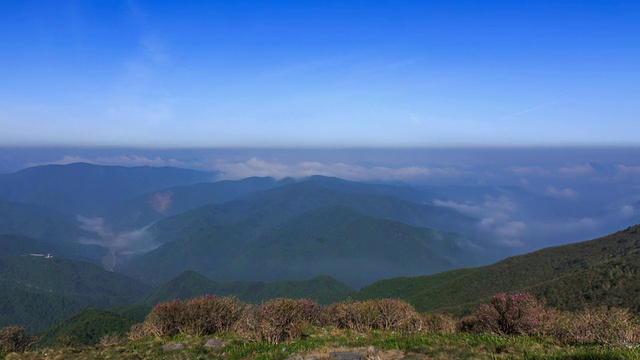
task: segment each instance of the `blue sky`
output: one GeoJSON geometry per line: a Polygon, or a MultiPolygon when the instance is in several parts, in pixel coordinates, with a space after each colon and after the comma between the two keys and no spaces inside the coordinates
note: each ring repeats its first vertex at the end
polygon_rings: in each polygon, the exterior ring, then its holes
{"type": "Polygon", "coordinates": [[[0,145],[136,146],[142,147],[362,147],[639,145],[640,121],[640,3],[631,1],[254,1],[0,1],[0,145]]]}

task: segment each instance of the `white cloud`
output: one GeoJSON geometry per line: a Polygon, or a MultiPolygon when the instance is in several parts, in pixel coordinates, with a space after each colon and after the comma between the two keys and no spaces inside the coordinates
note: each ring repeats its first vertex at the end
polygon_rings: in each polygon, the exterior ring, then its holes
{"type": "Polygon", "coordinates": [[[455,210],[464,214],[476,217],[480,217],[486,214],[488,212],[484,208],[479,205],[461,203],[451,200],[444,201],[437,199],[432,203],[437,206],[447,207],[455,210]]]}
{"type": "Polygon", "coordinates": [[[574,199],[578,197],[578,193],[574,190],[569,188],[559,189],[553,186],[549,186],[547,189],[547,194],[551,196],[561,198],[574,199]]]}
{"type": "Polygon", "coordinates": [[[496,244],[512,248],[525,246],[523,238],[526,234],[527,226],[524,221],[513,220],[512,216],[517,213],[518,205],[511,199],[505,196],[495,197],[487,196],[483,202],[476,204],[460,203],[450,200],[445,201],[441,200],[435,200],[433,205],[447,207],[457,211],[480,219],[477,224],[477,227],[480,232],[485,234],[496,244]]]}
{"type": "Polygon", "coordinates": [[[445,201],[437,199],[434,201],[434,205],[448,207],[456,210],[460,212],[474,217],[483,218],[491,217],[508,218],[509,214],[516,213],[518,206],[513,200],[506,196],[495,197],[491,196],[486,196],[484,202],[476,204],[461,203],[450,200],[445,201]]]}
{"type": "Polygon", "coordinates": [[[563,167],[558,170],[558,173],[562,175],[571,176],[578,176],[590,174],[595,172],[595,169],[590,165],[592,164],[585,163],[587,164],[573,166],[569,167],[563,167]]]}
{"type": "Polygon", "coordinates": [[[514,166],[506,168],[507,171],[520,176],[526,176],[524,175],[532,176],[555,177],[559,176],[563,177],[572,176],[581,176],[595,173],[596,171],[591,164],[587,163],[586,164],[571,166],[565,166],[558,169],[547,169],[537,166],[514,166]]]}
{"type": "Polygon", "coordinates": [[[619,212],[620,216],[627,218],[635,215],[635,209],[633,205],[629,204],[625,204],[620,207],[619,212]]]}
{"type": "Polygon", "coordinates": [[[527,227],[525,223],[520,221],[510,221],[501,225],[496,228],[496,233],[500,238],[516,239],[522,236],[526,231],[527,227]]]}
{"type": "Polygon", "coordinates": [[[551,175],[551,172],[547,170],[540,167],[526,166],[513,166],[515,167],[510,167],[506,169],[506,170],[511,172],[517,175],[531,175],[546,176],[551,175]]]}
{"type": "Polygon", "coordinates": [[[160,245],[153,242],[153,238],[147,232],[147,227],[145,227],[131,231],[114,231],[109,224],[105,222],[104,218],[99,217],[89,218],[78,216],[77,219],[80,224],[80,228],[84,230],[97,235],[97,237],[87,237],[79,239],[79,242],[83,244],[98,245],[107,248],[111,253],[102,258],[102,262],[105,269],[112,271],[118,262],[118,256],[143,253],[153,250],[160,245]]]}
{"type": "Polygon", "coordinates": [[[108,157],[106,156],[96,157],[92,158],[75,155],[66,155],[61,158],[53,161],[25,164],[28,167],[43,165],[64,165],[81,162],[98,165],[119,166],[135,167],[136,166],[149,166],[158,167],[167,166],[182,167],[186,168],[190,167],[194,167],[195,163],[186,163],[172,158],[168,159],[164,159],[160,157],[152,157],[154,158],[136,155],[124,155],[108,157]]]}
{"type": "Polygon", "coordinates": [[[382,166],[374,167],[367,167],[343,163],[325,163],[314,161],[301,161],[290,164],[274,161],[266,161],[255,157],[245,161],[232,163],[224,161],[219,161],[212,165],[217,170],[223,172],[222,178],[229,179],[240,179],[252,176],[266,176],[278,179],[287,177],[300,178],[317,175],[337,177],[349,180],[360,181],[374,180],[393,181],[408,181],[435,178],[444,178],[460,176],[466,174],[454,168],[433,168],[418,166],[411,166],[395,168],[382,166]]]}
{"type": "Polygon", "coordinates": [[[630,166],[619,164],[617,166],[616,164],[616,169],[619,175],[640,175],[640,166],[630,166]]]}

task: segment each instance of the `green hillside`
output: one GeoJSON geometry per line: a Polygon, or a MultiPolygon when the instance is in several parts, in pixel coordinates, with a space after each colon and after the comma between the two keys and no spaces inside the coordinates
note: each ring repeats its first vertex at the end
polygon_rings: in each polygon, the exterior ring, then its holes
{"type": "MultiPolygon", "coordinates": [[[[253,241],[255,229],[245,223],[240,223],[226,227],[218,226],[201,228],[178,240],[167,243],[152,251],[143,255],[120,267],[118,271],[141,281],[158,286],[171,279],[186,270],[190,269],[207,275],[220,273],[229,262],[241,252],[243,248],[253,241]]],[[[216,278],[220,280],[229,280],[216,278]]]]}
{"type": "Polygon", "coordinates": [[[3,281],[0,284],[0,327],[12,325],[18,325],[26,327],[28,332],[36,332],[64,318],[89,306],[86,301],[75,296],[69,296],[62,294],[53,294],[46,292],[34,292],[27,288],[12,286],[3,281]]]}
{"type": "Polygon", "coordinates": [[[103,308],[128,304],[138,301],[152,289],[148,286],[119,274],[106,271],[94,265],[55,257],[51,258],[28,256],[5,256],[0,259],[0,326],[15,324],[26,325],[29,331],[37,331],[84,308],[91,307],[103,308]]]}
{"type": "MultiPolygon", "coordinates": [[[[278,217],[286,217],[286,210],[269,208],[232,225],[203,227],[178,240],[170,242],[134,260],[122,269],[125,274],[153,284],[160,284],[176,276],[182,271],[191,269],[217,281],[241,280],[274,282],[286,279],[297,280],[312,278],[321,275],[329,275],[352,286],[361,286],[379,279],[401,275],[413,275],[434,273],[462,266],[481,262],[483,253],[471,242],[459,235],[410,226],[396,221],[384,220],[361,214],[343,206],[334,206],[294,217],[276,227],[273,220],[278,217]]],[[[289,210],[297,204],[289,204],[289,210]]]]}
{"type": "Polygon", "coordinates": [[[283,297],[292,298],[309,298],[324,304],[328,304],[346,299],[354,290],[342,283],[328,276],[321,276],[310,280],[290,281],[283,281],[270,283],[237,281],[233,282],[217,282],[193,271],[187,270],[154,291],[144,303],[153,305],[157,303],[174,299],[186,299],[207,294],[222,296],[234,296],[246,302],[258,303],[270,299],[283,297]]]}
{"type": "Polygon", "coordinates": [[[450,209],[422,203],[422,198],[417,192],[399,187],[351,182],[339,179],[317,177],[313,177],[307,180],[280,187],[254,196],[248,200],[251,204],[253,209],[262,209],[287,210],[291,214],[296,215],[329,207],[341,205],[373,217],[398,221],[411,225],[451,231],[455,229],[459,232],[475,223],[474,219],[450,209]],[[417,197],[408,200],[407,191],[417,197]]]}
{"type": "Polygon", "coordinates": [[[18,203],[0,199],[0,234],[13,234],[40,239],[60,241],[76,241],[81,237],[85,235],[85,232],[79,229],[71,220],[65,219],[61,216],[38,206],[18,203]]]}
{"type": "Polygon", "coordinates": [[[260,274],[265,281],[276,281],[284,278],[293,279],[307,278],[321,274],[326,274],[352,286],[359,287],[379,279],[393,276],[434,273],[454,268],[473,260],[473,253],[463,245],[465,240],[462,236],[437,231],[430,229],[413,227],[399,222],[374,218],[342,206],[335,206],[300,216],[261,237],[252,247],[243,252],[228,265],[229,273],[247,273],[247,269],[260,274]]]}
{"type": "Polygon", "coordinates": [[[101,258],[109,251],[102,247],[95,245],[80,244],[75,242],[42,240],[15,235],[0,235],[0,247],[2,250],[2,256],[16,256],[34,253],[45,254],[51,254],[57,257],[61,257],[73,260],[83,261],[98,265],[101,263],[101,258]]]}
{"type": "Polygon", "coordinates": [[[80,311],[65,319],[56,323],[40,332],[37,346],[42,347],[92,345],[99,343],[102,337],[109,335],[114,335],[124,336],[129,330],[133,322],[123,316],[107,310],[102,310],[93,308],[89,308],[80,311]]]}
{"type": "Polygon", "coordinates": [[[354,297],[365,298],[397,297],[409,301],[422,311],[445,310],[457,313],[467,313],[480,302],[499,292],[526,291],[547,300],[549,305],[565,309],[577,309],[587,304],[619,306],[640,310],[639,303],[640,286],[637,280],[640,265],[640,224],[607,236],[589,241],[548,248],[527,254],[509,258],[492,265],[470,269],[461,269],[429,276],[382,280],[364,288],[354,297]]]}
{"type": "Polygon", "coordinates": [[[470,230],[476,220],[448,208],[419,203],[421,197],[409,189],[397,187],[350,182],[338,179],[314,177],[307,180],[277,187],[243,199],[222,204],[205,206],[166,219],[155,224],[150,229],[156,236],[158,242],[164,243],[184,237],[196,229],[208,226],[227,225],[243,221],[251,224],[257,234],[284,223],[302,214],[335,206],[345,206],[357,211],[377,218],[398,221],[410,225],[464,233],[470,230]],[[404,197],[408,197],[407,192],[416,196],[413,203],[392,195],[395,192],[404,197]]]}

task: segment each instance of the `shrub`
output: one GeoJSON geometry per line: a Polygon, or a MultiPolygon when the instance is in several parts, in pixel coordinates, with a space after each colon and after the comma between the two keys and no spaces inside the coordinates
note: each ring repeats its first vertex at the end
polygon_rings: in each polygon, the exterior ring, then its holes
{"type": "Polygon", "coordinates": [[[55,347],[60,348],[69,348],[74,347],[80,345],[80,341],[79,341],[77,336],[71,333],[67,332],[63,333],[62,333],[56,337],[55,342],[55,347]]]}
{"type": "Polygon", "coordinates": [[[311,300],[295,300],[283,298],[267,301],[261,306],[255,306],[251,309],[247,319],[247,323],[249,330],[253,331],[258,340],[265,341],[275,344],[285,341],[299,339],[302,335],[304,327],[308,325],[319,325],[322,312],[322,308],[311,300]]]}
{"type": "Polygon", "coordinates": [[[341,328],[352,329],[357,331],[364,332],[375,329],[384,330],[415,331],[421,329],[421,318],[410,304],[400,300],[390,299],[378,299],[372,300],[349,302],[350,301],[333,304],[327,309],[325,319],[325,325],[331,325],[341,328]]]}
{"type": "Polygon", "coordinates": [[[628,309],[616,308],[609,308],[605,307],[589,308],[574,313],[568,312],[562,312],[556,317],[552,334],[563,342],[574,344],[600,344],[612,346],[619,345],[632,345],[637,344],[640,340],[640,327],[637,321],[628,309]]]}
{"type": "Polygon", "coordinates": [[[241,318],[246,305],[239,300],[233,297],[223,297],[219,298],[216,296],[206,295],[201,297],[192,299],[186,302],[185,307],[185,314],[181,317],[181,321],[178,326],[180,333],[200,336],[205,335],[228,331],[234,329],[241,318]]]}
{"type": "Polygon", "coordinates": [[[422,326],[421,330],[428,333],[432,333],[451,334],[456,333],[457,329],[457,321],[453,318],[447,315],[438,313],[428,313],[423,315],[422,316],[422,326]]]}
{"type": "MultiPolygon", "coordinates": [[[[247,305],[233,297],[221,297],[207,295],[184,301],[176,300],[156,305],[146,318],[142,326],[142,333],[158,336],[171,336],[179,333],[191,335],[206,335],[233,329],[241,318],[247,305]]],[[[139,336],[143,334],[135,334],[139,336]]]]}
{"type": "Polygon", "coordinates": [[[143,324],[144,332],[156,336],[172,336],[178,333],[180,325],[185,312],[185,303],[179,300],[175,299],[173,301],[157,304],[147,316],[143,324]]]}
{"type": "Polygon", "coordinates": [[[104,347],[107,347],[115,345],[121,343],[123,340],[119,333],[111,333],[105,335],[100,338],[99,344],[104,347]]]}
{"type": "Polygon", "coordinates": [[[34,344],[36,340],[36,336],[25,335],[25,327],[15,326],[8,326],[6,327],[0,328],[0,352],[8,353],[11,352],[22,352],[26,351],[34,344]]]}
{"type": "Polygon", "coordinates": [[[141,339],[151,335],[151,333],[146,327],[144,323],[136,323],[131,326],[129,332],[127,333],[127,337],[128,339],[133,341],[141,339]]]}
{"type": "Polygon", "coordinates": [[[362,332],[372,329],[375,321],[376,313],[371,300],[366,301],[344,302],[333,304],[329,306],[326,324],[338,327],[338,328],[351,329],[362,332]]]}
{"type": "Polygon", "coordinates": [[[531,295],[526,293],[507,295],[502,293],[493,296],[488,304],[481,305],[473,316],[463,319],[461,325],[461,330],[479,333],[484,333],[518,335],[542,335],[547,333],[553,312],[548,310],[531,295]]]}
{"type": "Polygon", "coordinates": [[[382,299],[378,300],[373,300],[374,307],[377,313],[376,316],[375,328],[383,330],[407,330],[413,328],[413,320],[420,318],[412,305],[404,301],[395,299],[382,299]]]}

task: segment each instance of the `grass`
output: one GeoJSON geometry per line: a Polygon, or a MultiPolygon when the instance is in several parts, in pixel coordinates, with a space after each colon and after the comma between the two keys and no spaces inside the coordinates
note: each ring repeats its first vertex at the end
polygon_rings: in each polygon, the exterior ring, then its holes
{"type": "Polygon", "coordinates": [[[329,352],[374,346],[379,350],[383,359],[558,359],[566,360],[599,359],[640,359],[640,348],[615,348],[592,345],[566,346],[551,338],[539,338],[460,333],[452,334],[427,334],[405,335],[392,331],[372,331],[365,334],[349,330],[339,330],[332,327],[310,329],[302,339],[281,344],[272,344],[265,342],[248,341],[236,333],[228,333],[218,334],[215,338],[228,341],[227,345],[219,349],[209,350],[202,348],[206,341],[213,337],[201,337],[180,335],[170,338],[155,338],[149,337],[135,341],[123,340],[107,346],[93,346],[40,349],[20,354],[5,354],[6,359],[214,359],[284,359],[291,354],[313,354],[317,359],[328,358],[329,352]],[[169,342],[183,342],[188,345],[186,349],[169,352],[164,352],[161,346],[169,342]]]}

